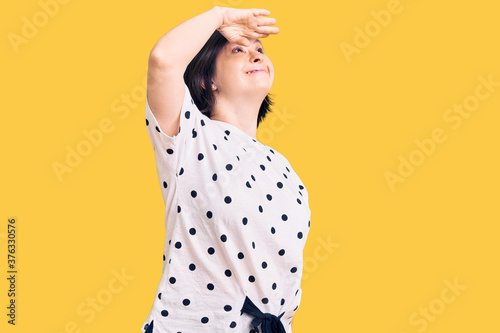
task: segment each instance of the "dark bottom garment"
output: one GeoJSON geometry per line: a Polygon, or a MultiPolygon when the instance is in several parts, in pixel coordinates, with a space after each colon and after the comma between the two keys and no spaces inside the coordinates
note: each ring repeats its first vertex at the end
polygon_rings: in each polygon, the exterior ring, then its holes
{"type": "MultiPolygon", "coordinates": [[[[246,295],[246,298],[241,311],[255,317],[251,322],[254,327],[255,333],[259,333],[258,325],[261,325],[262,333],[286,333],[285,329],[280,319],[285,312],[278,316],[268,313],[263,313],[246,295]]],[[[153,333],[153,328],[154,320],[150,320],[152,321],[146,325],[145,333],[153,333]]]]}

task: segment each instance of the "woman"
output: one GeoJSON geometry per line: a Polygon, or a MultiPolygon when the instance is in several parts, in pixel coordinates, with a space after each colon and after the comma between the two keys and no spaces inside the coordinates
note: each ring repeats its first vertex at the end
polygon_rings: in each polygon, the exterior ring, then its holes
{"type": "Polygon", "coordinates": [[[268,10],[215,7],[173,28],[156,43],[149,57],[146,109],[146,126],[154,149],[159,180],[165,205],[166,240],[163,255],[163,272],[151,310],[141,329],[145,333],[236,332],[291,333],[293,316],[300,305],[303,250],[310,226],[310,212],[308,204],[308,192],[286,158],[274,149],[256,140],[256,129],[269,110],[271,102],[268,95],[274,79],[274,68],[259,39],[279,32],[278,27],[268,27],[277,20],[259,16],[271,14],[268,10]]]}

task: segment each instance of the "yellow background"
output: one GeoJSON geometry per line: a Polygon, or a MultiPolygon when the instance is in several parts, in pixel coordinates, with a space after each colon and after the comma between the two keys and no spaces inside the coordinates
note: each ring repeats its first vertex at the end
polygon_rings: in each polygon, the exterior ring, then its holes
{"type": "Polygon", "coordinates": [[[281,32],[262,40],[275,67],[274,114],[269,114],[256,137],[285,155],[310,192],[311,228],[304,251],[303,300],[294,319],[294,332],[381,332],[385,333],[458,332],[499,332],[499,192],[500,86],[480,87],[480,77],[500,83],[499,5],[492,1],[393,1],[324,1],[320,2],[254,1],[75,1],[60,5],[54,16],[43,22],[43,10],[38,1],[12,1],[1,12],[2,172],[0,244],[1,332],[138,332],[150,309],[161,274],[164,239],[164,207],[158,182],[153,150],[145,128],[145,82],[149,52],[159,38],[176,25],[215,6],[269,9],[281,32]],[[17,219],[17,326],[7,324],[7,219],[17,219]],[[52,163],[65,164],[68,146],[73,149],[87,141],[83,132],[97,129],[107,119],[112,128],[71,171],[58,178],[52,163]],[[444,118],[451,107],[476,101],[480,102],[456,128],[444,118]],[[22,35],[23,17],[32,23],[35,16],[41,26],[26,42],[14,48],[8,36],[22,35]],[[400,159],[414,157],[414,171],[390,187],[385,173],[399,174],[400,159]],[[444,142],[435,142],[434,151],[425,156],[414,141],[429,142],[436,127],[447,137],[444,142]],[[356,35],[370,28],[369,42],[347,57],[340,46],[362,46],[362,38],[356,35]],[[379,25],[373,13],[398,8],[386,26],[379,25]],[[115,276],[124,272],[130,279],[120,282],[115,276]],[[462,285],[454,294],[446,283],[462,285]],[[290,118],[276,118],[278,113],[290,118]]]}

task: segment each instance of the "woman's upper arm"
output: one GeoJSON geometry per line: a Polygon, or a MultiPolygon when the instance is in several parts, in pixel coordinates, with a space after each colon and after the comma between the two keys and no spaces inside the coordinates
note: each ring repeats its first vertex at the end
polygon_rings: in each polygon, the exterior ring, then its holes
{"type": "Polygon", "coordinates": [[[161,131],[168,136],[173,137],[178,134],[180,121],[180,115],[183,104],[185,89],[185,84],[183,78],[185,69],[166,65],[163,61],[150,56],[148,65],[147,86],[147,102],[160,127],[161,131]]]}

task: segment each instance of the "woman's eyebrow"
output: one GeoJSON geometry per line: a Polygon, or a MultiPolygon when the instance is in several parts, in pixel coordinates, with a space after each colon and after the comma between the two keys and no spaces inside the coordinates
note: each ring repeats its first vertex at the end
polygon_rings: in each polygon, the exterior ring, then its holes
{"type": "Polygon", "coordinates": [[[263,46],[261,41],[258,39],[256,39],[255,42],[258,42],[261,46],[264,51],[264,46],[263,46]]]}
{"type": "MultiPolygon", "coordinates": [[[[264,47],[262,43],[259,39],[257,39],[253,41],[255,42],[253,43],[259,43],[264,51],[264,47]]],[[[238,43],[233,43],[236,44],[238,43]]]]}

